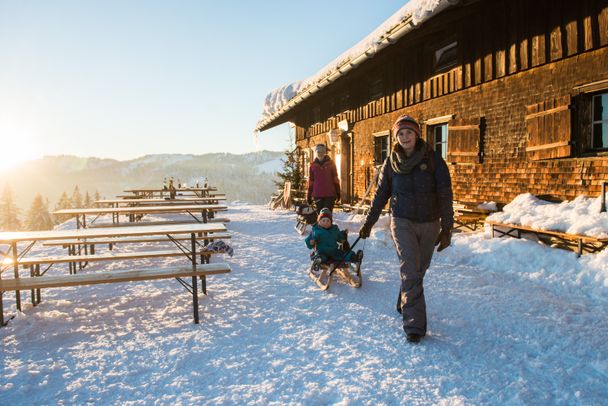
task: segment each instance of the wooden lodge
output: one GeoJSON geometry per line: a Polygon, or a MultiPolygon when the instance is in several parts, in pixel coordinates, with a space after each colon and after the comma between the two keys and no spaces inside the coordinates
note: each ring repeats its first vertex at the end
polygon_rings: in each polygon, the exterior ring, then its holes
{"type": "Polygon", "coordinates": [[[443,8],[418,25],[406,17],[386,29],[381,49],[367,52],[297,92],[294,98],[258,124],[257,130],[262,131],[286,122],[294,124],[297,143],[305,169],[313,156],[313,146],[318,143],[329,143],[341,180],[343,202],[357,202],[364,194],[395,140],[389,129],[399,115],[408,114],[418,119],[422,126],[423,137],[441,151],[451,170],[455,200],[474,202],[493,201],[504,204],[524,192],[569,200],[578,195],[598,196],[603,181],[608,180],[608,0],[442,0],[443,8]]]}

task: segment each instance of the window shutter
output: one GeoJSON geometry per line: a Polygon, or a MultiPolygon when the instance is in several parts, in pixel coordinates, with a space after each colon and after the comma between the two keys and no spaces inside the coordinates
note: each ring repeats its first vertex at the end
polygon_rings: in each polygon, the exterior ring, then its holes
{"type": "Polygon", "coordinates": [[[532,160],[536,160],[565,157],[571,156],[572,150],[572,123],[571,96],[567,96],[550,99],[543,102],[527,106],[527,113],[525,117],[528,133],[526,151],[528,158],[532,160]]]}
{"type": "Polygon", "coordinates": [[[455,119],[448,122],[448,148],[447,161],[453,163],[482,163],[482,157],[481,140],[482,134],[482,118],[474,118],[472,119],[455,119]]]}

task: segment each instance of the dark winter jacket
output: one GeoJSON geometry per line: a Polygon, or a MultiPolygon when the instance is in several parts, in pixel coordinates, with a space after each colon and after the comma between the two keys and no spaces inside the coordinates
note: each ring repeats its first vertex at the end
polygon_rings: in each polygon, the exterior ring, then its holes
{"type": "Polygon", "coordinates": [[[327,156],[325,156],[322,162],[316,159],[312,162],[309,169],[308,186],[308,197],[316,198],[331,197],[339,196],[340,192],[340,186],[336,167],[333,161],[327,156]]]}
{"type": "Polygon", "coordinates": [[[309,249],[315,249],[315,246],[311,245],[311,240],[316,240],[316,253],[326,259],[341,259],[343,253],[338,248],[338,243],[346,240],[345,232],[339,230],[339,228],[335,225],[333,225],[328,229],[321,227],[316,223],[312,228],[310,235],[305,240],[306,244],[309,249]]]}
{"type": "MultiPolygon", "coordinates": [[[[378,219],[389,198],[392,216],[411,220],[418,223],[435,221],[441,217],[441,226],[445,229],[453,227],[453,199],[450,174],[447,166],[440,153],[429,148],[420,162],[408,173],[397,174],[391,165],[390,157],[385,160],[380,173],[376,190],[370,211],[367,216],[366,223],[373,225],[378,219]]],[[[426,143],[421,141],[422,146],[426,147],[426,143]]],[[[396,148],[400,148],[397,143],[396,148]]]]}

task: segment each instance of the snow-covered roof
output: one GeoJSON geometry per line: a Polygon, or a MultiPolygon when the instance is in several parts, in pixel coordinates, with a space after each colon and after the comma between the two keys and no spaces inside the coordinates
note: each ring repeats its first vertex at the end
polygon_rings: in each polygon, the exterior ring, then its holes
{"type": "Polygon", "coordinates": [[[282,86],[272,91],[266,96],[261,117],[256,126],[256,131],[262,131],[277,118],[311,95],[332,83],[337,79],[343,76],[380,51],[451,5],[458,3],[461,0],[411,0],[360,42],[336,58],[314,75],[303,80],[282,86]]]}

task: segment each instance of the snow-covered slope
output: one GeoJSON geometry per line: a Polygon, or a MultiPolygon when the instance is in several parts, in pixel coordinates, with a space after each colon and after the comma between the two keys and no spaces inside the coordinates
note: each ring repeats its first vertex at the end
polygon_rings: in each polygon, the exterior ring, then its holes
{"type": "MultiPolygon", "coordinates": [[[[363,404],[367,405],[430,404],[448,405],[545,404],[601,405],[608,397],[608,251],[576,258],[574,253],[546,247],[528,240],[491,239],[483,234],[455,234],[452,247],[436,255],[425,280],[430,334],[418,345],[407,344],[394,306],[399,284],[397,260],[386,228],[387,220],[382,218],[370,238],[357,247],[364,248],[363,287],[357,290],[337,283],[322,293],[307,276],[308,252],[301,237],[294,230],[295,218],[293,212],[268,212],[264,206],[232,205],[228,213],[235,257],[225,259],[234,267],[231,274],[208,277],[209,295],[201,299],[201,325],[191,324],[191,300],[177,281],[166,281],[45,290],[42,303],[34,309],[25,301],[25,311],[1,330],[0,404],[223,404],[363,404]]],[[[356,232],[362,219],[338,213],[337,224],[356,232]]],[[[137,261],[136,268],[173,266],[186,260],[137,261]]],[[[133,264],[90,265],[89,272],[108,266],[122,268],[133,264]]],[[[13,294],[6,294],[5,303],[14,312],[13,294]]],[[[48,272],[66,272],[61,266],[48,272]]],[[[143,249],[141,245],[119,249],[143,249]]]]}

